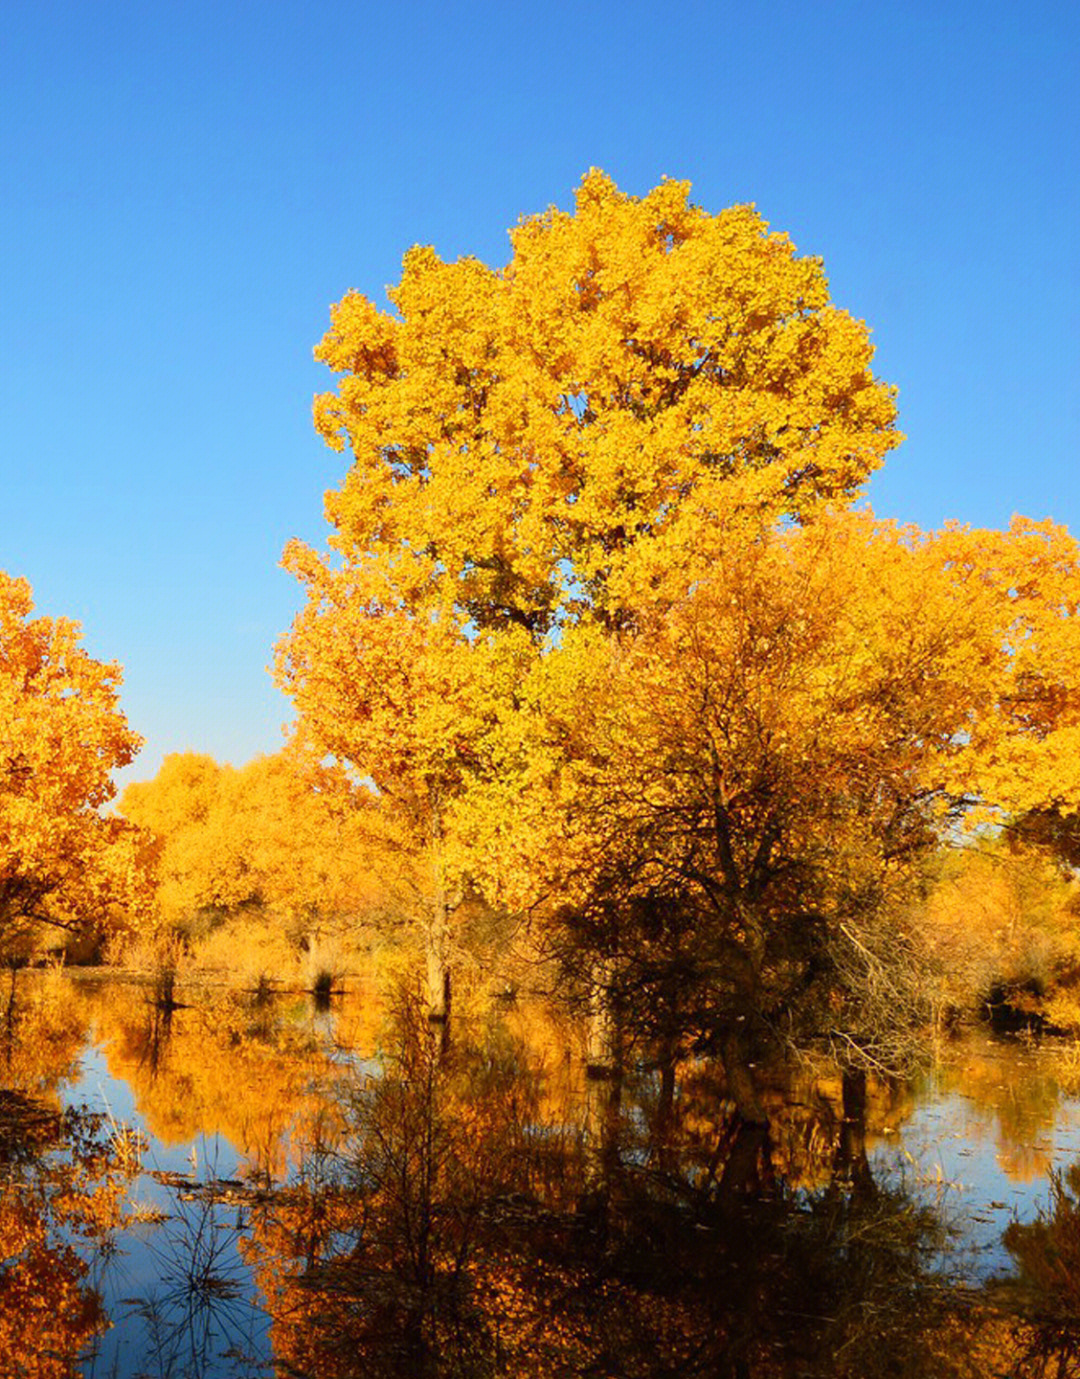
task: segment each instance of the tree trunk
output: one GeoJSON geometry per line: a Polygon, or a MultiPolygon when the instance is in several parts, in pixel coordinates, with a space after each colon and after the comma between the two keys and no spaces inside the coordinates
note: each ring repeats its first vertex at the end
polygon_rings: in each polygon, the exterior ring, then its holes
{"type": "Polygon", "coordinates": [[[673,1119],[676,1084],[676,1073],[675,1052],[668,1046],[663,1053],[660,1068],[661,1077],[656,1114],[656,1131],[659,1139],[666,1137],[673,1119]]]}
{"type": "Polygon", "coordinates": [[[749,1064],[748,1042],[741,1026],[734,1026],[727,1031],[722,1039],[721,1052],[728,1092],[735,1104],[741,1120],[748,1125],[768,1126],[768,1116],[758,1096],[749,1064]]]}
{"type": "Polygon", "coordinates": [[[612,997],[614,970],[610,960],[601,960],[595,964],[588,1006],[586,1033],[585,1137],[587,1149],[586,1185],[588,1198],[606,1204],[612,1174],[619,1157],[619,1131],[623,1069],[617,1014],[612,997]]]}
{"type": "Polygon", "coordinates": [[[845,1069],[842,1075],[842,1098],[843,1118],[841,1124],[836,1170],[837,1176],[847,1183],[856,1195],[870,1198],[877,1191],[869,1163],[866,1146],[867,1077],[864,1070],[845,1069]]]}
{"type": "Polygon", "coordinates": [[[606,1199],[613,1173],[619,1162],[619,1136],[622,1093],[622,1079],[620,1070],[613,1070],[609,1076],[601,1078],[589,1076],[586,1083],[585,1123],[584,1127],[587,1153],[586,1186],[589,1194],[606,1199]]]}
{"type": "Polygon", "coordinates": [[[446,894],[441,842],[441,827],[437,815],[431,828],[432,854],[432,886],[431,903],[425,935],[426,979],[426,993],[429,1022],[442,1026],[444,1043],[448,1040],[451,1003],[451,980],[449,958],[449,915],[446,894]]]}
{"type": "Polygon", "coordinates": [[[672,1154],[675,1111],[676,1071],[676,1052],[674,1042],[666,1038],[662,1044],[659,1061],[660,1083],[652,1129],[651,1157],[664,1170],[670,1169],[672,1162],[672,1154]]]}
{"type": "Polygon", "coordinates": [[[720,1177],[718,1192],[721,1201],[730,1205],[733,1200],[758,1198],[774,1185],[771,1167],[769,1127],[767,1123],[752,1123],[744,1121],[740,1117],[730,1149],[720,1177]]]}
{"type": "Polygon", "coordinates": [[[5,1028],[6,1032],[6,1061],[10,1068],[13,1058],[16,999],[16,978],[17,970],[16,965],[13,960],[10,965],[10,986],[6,1012],[5,1028]]]}
{"type": "Polygon", "coordinates": [[[586,1073],[589,1078],[607,1080],[614,1076],[621,1063],[616,1015],[613,999],[613,963],[606,959],[595,963],[588,1005],[586,1035],[586,1073]]]}
{"type": "Polygon", "coordinates": [[[735,1104],[737,1113],[735,1134],[719,1185],[721,1197],[758,1195],[768,1184],[771,1174],[768,1114],[760,1100],[749,1063],[748,1041],[741,1025],[736,1025],[725,1032],[721,1049],[728,1094],[735,1104]]]}
{"type": "Polygon", "coordinates": [[[451,980],[448,958],[448,925],[445,907],[439,900],[435,902],[426,938],[426,991],[429,1020],[438,1023],[445,1023],[449,1020],[451,995],[451,980]]]}

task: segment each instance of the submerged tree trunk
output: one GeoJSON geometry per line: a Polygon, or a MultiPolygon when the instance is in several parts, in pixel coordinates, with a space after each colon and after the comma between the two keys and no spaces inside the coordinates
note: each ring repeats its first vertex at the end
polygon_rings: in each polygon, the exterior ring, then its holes
{"type": "Polygon", "coordinates": [[[677,1082],[677,1053],[674,1041],[670,1037],[661,1041],[658,1064],[660,1081],[651,1132],[650,1156],[661,1169],[668,1170],[672,1167],[675,1120],[675,1098],[677,1082]]]}
{"type": "Polygon", "coordinates": [[[871,1196],[877,1191],[867,1155],[866,1140],[867,1076],[864,1070],[845,1069],[842,1075],[842,1117],[835,1175],[848,1184],[855,1194],[865,1197],[871,1196]]]}
{"type": "Polygon", "coordinates": [[[740,1117],[720,1178],[718,1188],[721,1201],[759,1197],[773,1186],[769,1124],[744,1122],[740,1117]]]}
{"type": "Polygon", "coordinates": [[[441,826],[437,815],[431,828],[432,856],[432,882],[431,901],[425,934],[426,982],[426,999],[429,1022],[442,1027],[444,1045],[448,1042],[451,1002],[449,910],[447,901],[443,862],[441,826]]]}
{"type": "Polygon", "coordinates": [[[586,1180],[587,1197],[606,1203],[612,1175],[619,1158],[619,1130],[623,1073],[620,1031],[614,999],[614,968],[610,960],[601,960],[594,967],[587,1013],[585,1060],[586,1096],[584,1132],[587,1151],[586,1180]]]}
{"type": "Polygon", "coordinates": [[[767,1188],[771,1177],[769,1123],[768,1114],[759,1097],[749,1062],[748,1042],[741,1026],[734,1026],[725,1033],[721,1048],[728,1093],[736,1107],[737,1119],[734,1136],[719,1184],[721,1196],[754,1196],[767,1188]]]}
{"type": "Polygon", "coordinates": [[[586,1167],[586,1187],[588,1194],[606,1199],[614,1172],[619,1162],[619,1137],[622,1094],[622,1071],[614,1068],[608,1076],[600,1077],[591,1074],[587,1076],[585,1113],[586,1167]]]}
{"type": "Polygon", "coordinates": [[[725,1032],[721,1045],[721,1053],[728,1093],[735,1104],[741,1120],[747,1124],[768,1126],[768,1115],[760,1100],[750,1067],[748,1042],[741,1026],[733,1026],[725,1032]]]}
{"type": "Polygon", "coordinates": [[[670,1131],[673,1119],[676,1085],[676,1054],[671,1042],[666,1042],[662,1050],[660,1060],[660,1080],[655,1121],[655,1133],[658,1141],[665,1140],[670,1131]]]}

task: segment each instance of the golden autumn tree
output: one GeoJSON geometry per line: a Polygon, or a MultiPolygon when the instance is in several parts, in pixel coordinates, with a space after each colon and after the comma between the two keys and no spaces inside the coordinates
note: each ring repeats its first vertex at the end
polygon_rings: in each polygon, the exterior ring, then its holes
{"type": "Polygon", "coordinates": [[[291,932],[317,939],[336,925],[353,926],[379,912],[384,886],[383,873],[389,845],[369,792],[358,790],[341,771],[311,758],[301,743],[295,742],[279,753],[256,757],[237,773],[232,794],[234,825],[246,842],[248,864],[256,877],[264,905],[289,925],[291,932]]]}
{"type": "Polygon", "coordinates": [[[0,572],[0,944],[10,944],[27,926],[41,922],[71,930],[104,921],[113,907],[130,901],[136,881],[137,834],[127,824],[101,813],[115,793],[111,772],[130,763],[142,741],[129,727],[119,705],[120,666],[94,659],[81,647],[79,625],[69,619],[34,617],[30,584],[0,572]]]}
{"type": "Polygon", "coordinates": [[[1008,531],[921,533],[841,510],[789,529],[729,518],[712,533],[714,557],[679,598],[662,599],[615,633],[584,624],[569,629],[520,689],[518,712],[504,717],[492,780],[467,801],[475,836],[486,838],[486,883],[517,907],[544,905],[580,973],[583,951],[599,959],[595,981],[651,1035],[717,1044],[745,1120],[762,1119],[748,1067],[763,1044],[825,1039],[855,1067],[899,1068],[911,1046],[905,1030],[925,1012],[927,951],[910,918],[910,888],[926,855],[968,824],[982,826],[1038,805],[1074,810],[1080,802],[1080,551],[1061,528],[1017,519],[1008,531]]]}
{"type": "Polygon", "coordinates": [[[690,203],[688,184],[666,181],[642,199],[624,194],[599,171],[583,179],[572,214],[555,210],[524,220],[511,234],[512,261],[496,271],[471,258],[448,264],[427,247],[410,250],[387,312],[356,292],[339,302],[317,356],[341,377],[337,390],[316,399],[315,424],[331,446],[352,456],[341,487],[327,494],[331,554],[324,558],[293,542],[284,562],[307,585],[308,603],[279,647],[278,676],[315,740],[373,782],[385,804],[410,831],[429,873],[427,936],[429,1002],[434,1015],[445,1015],[451,912],[467,871],[452,820],[474,783],[490,775],[492,733],[531,666],[576,625],[618,630],[662,595],[642,571],[674,571],[683,588],[709,558],[716,521],[733,510],[803,521],[823,502],[850,499],[898,440],[892,391],[872,377],[867,329],[831,303],[820,261],[798,257],[786,236],[772,232],[750,206],[709,214],[690,203]]]}
{"type": "Polygon", "coordinates": [[[291,940],[319,939],[322,929],[356,926],[359,917],[377,906],[379,885],[369,876],[382,841],[366,791],[360,801],[342,773],[308,760],[296,745],[274,755],[257,757],[239,769],[202,754],[186,753],[168,755],[154,780],[128,785],[119,801],[120,812],[154,839],[152,867],[159,918],[168,926],[186,930],[209,926],[245,910],[258,912],[287,932],[291,940]]]}
{"type": "Polygon", "coordinates": [[[958,595],[982,609],[982,635],[987,668],[970,690],[972,706],[968,739],[958,757],[953,789],[978,802],[990,821],[1000,824],[1014,817],[1041,811],[1066,816],[1080,809],[1080,546],[1074,536],[1054,522],[1015,517],[1005,531],[969,529],[954,523],[935,538],[933,549],[958,595]]]}
{"type": "Polygon", "coordinates": [[[122,815],[154,838],[154,877],[158,910],[165,922],[176,923],[205,910],[227,910],[253,898],[253,888],[230,831],[227,804],[223,799],[229,767],[223,768],[208,754],[180,753],[167,755],[153,781],[128,784],[121,796],[118,807],[122,815]]]}

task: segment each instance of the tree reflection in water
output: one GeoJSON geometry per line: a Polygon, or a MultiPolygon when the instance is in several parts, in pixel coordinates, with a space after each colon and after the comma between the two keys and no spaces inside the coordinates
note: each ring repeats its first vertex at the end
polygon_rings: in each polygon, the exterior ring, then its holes
{"type": "Polygon", "coordinates": [[[674,1146],[663,1155],[642,1151],[653,1131],[628,1116],[587,1111],[578,1125],[541,1124],[539,1071],[505,1035],[442,1053],[421,1022],[406,1017],[399,1022],[399,1050],[382,1077],[362,1082],[343,1098],[341,1135],[332,1151],[321,1145],[316,1169],[292,1189],[254,1209],[247,1251],[271,1312],[274,1354],[283,1373],[314,1379],[348,1379],[352,1376],[668,1376],[952,1376],[985,1374],[972,1339],[988,1321],[967,1295],[954,1292],[938,1266],[942,1227],[935,1213],[897,1190],[869,1189],[850,1136],[842,1153],[830,1142],[828,1184],[811,1192],[776,1184],[766,1194],[725,1191],[722,1162],[704,1175],[691,1138],[680,1141],[679,1111],[663,1108],[674,1146]]]}
{"type": "Polygon", "coordinates": [[[202,1009],[192,1001],[156,1027],[141,990],[53,1000],[46,982],[40,1000],[16,1004],[2,1060],[19,1089],[0,1098],[0,1374],[48,1379],[186,1379],[291,1379],[671,1376],[765,1379],[1080,1376],[1080,1171],[1058,1180],[1043,1219],[1008,1232],[1020,1282],[963,1287],[943,1269],[941,1214],[871,1172],[865,1136],[908,1115],[907,1092],[820,1068],[797,1084],[759,1068],[768,1132],[751,1146],[716,1063],[626,1060],[624,1073],[586,1080],[580,1063],[565,1057],[566,1031],[551,1013],[501,1008],[469,1031],[464,1018],[448,1053],[406,1001],[370,1077],[352,1073],[329,1104],[320,1092],[342,1067],[288,1002],[260,1002],[233,993],[202,1009]],[[61,1113],[58,1087],[77,1065],[88,1013],[152,1128],[181,1150],[201,1128],[218,1126],[242,1155],[237,1181],[222,1179],[202,1148],[202,1177],[156,1170],[139,1188],[168,1213],[128,1234],[127,1182],[138,1169],[138,1147],[100,1119],[61,1113]]]}
{"type": "Polygon", "coordinates": [[[1017,1277],[1002,1285],[999,1292],[1009,1312],[1019,1320],[1019,1355],[1014,1372],[1016,1379],[1072,1379],[1080,1374],[1080,1160],[1061,1172],[1050,1172],[1050,1202],[1031,1224],[1012,1223],[1005,1232],[1005,1242],[1017,1265],[1017,1277]]]}
{"type": "Polygon", "coordinates": [[[17,1379],[75,1379],[80,1352],[109,1325],[100,1294],[93,1285],[90,1258],[106,1256],[126,1218],[126,1191],[137,1162],[137,1146],[130,1135],[107,1128],[100,1116],[83,1111],[58,1112],[43,1103],[14,1091],[0,1092],[0,1351],[4,1374],[17,1379]]]}

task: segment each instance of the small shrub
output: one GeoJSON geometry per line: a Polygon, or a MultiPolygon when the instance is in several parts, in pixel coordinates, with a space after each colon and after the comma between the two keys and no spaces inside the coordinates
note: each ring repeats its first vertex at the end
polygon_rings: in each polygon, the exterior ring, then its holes
{"type": "Polygon", "coordinates": [[[345,965],[340,945],[332,939],[312,939],[303,958],[305,984],[315,997],[317,1003],[324,1005],[328,1003],[332,991],[343,975],[345,965]]]}

